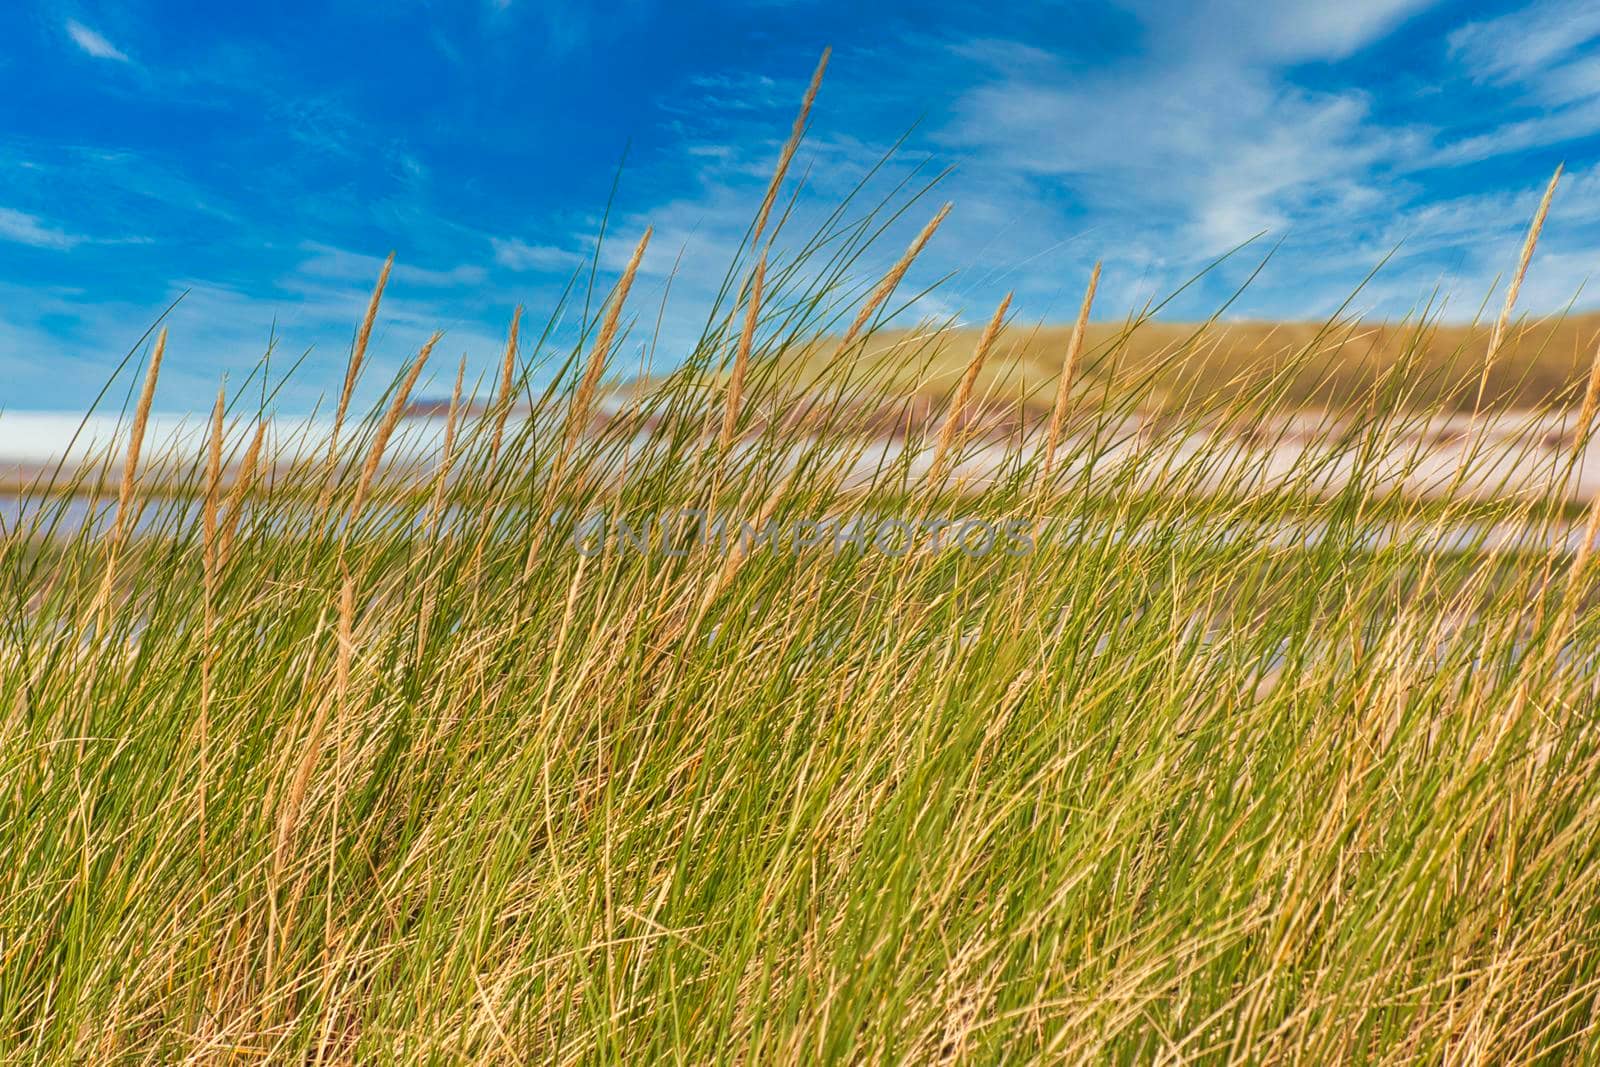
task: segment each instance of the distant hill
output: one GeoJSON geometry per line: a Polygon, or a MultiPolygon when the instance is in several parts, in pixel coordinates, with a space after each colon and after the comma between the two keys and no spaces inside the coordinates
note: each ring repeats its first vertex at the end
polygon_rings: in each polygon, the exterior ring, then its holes
{"type": "MultiPolygon", "coordinates": [[[[1126,332],[1123,322],[1091,322],[1076,392],[1091,395],[1104,389],[1148,385],[1148,407],[1159,408],[1258,397],[1269,382],[1281,387],[1281,403],[1289,407],[1338,407],[1365,402],[1372,385],[1403,360],[1409,365],[1393,401],[1407,408],[1469,410],[1476,399],[1490,326],[1439,325],[1420,332],[1413,326],[1376,322],[1349,323],[1330,328],[1317,323],[1240,321],[1203,324],[1151,321],[1137,327],[1120,347],[1113,343],[1126,332]]],[[[1580,396],[1600,339],[1600,312],[1555,319],[1525,319],[1512,324],[1486,385],[1485,407],[1522,409],[1573,402],[1580,396]]],[[[916,394],[925,403],[946,395],[970,361],[979,330],[963,328],[933,333],[898,330],[879,331],[850,362],[853,381],[870,381],[873,390],[899,397],[916,394]]],[[[1007,327],[978,380],[974,398],[1034,414],[1051,406],[1071,326],[1014,322],[1007,327]]],[[[839,370],[836,344],[823,340],[794,350],[766,370],[797,386],[831,387],[839,370]]]]}

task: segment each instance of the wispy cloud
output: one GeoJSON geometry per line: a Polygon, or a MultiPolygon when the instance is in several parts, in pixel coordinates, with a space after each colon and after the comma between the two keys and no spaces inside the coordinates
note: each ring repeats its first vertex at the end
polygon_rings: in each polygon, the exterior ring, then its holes
{"type": "Polygon", "coordinates": [[[1586,0],[1536,0],[1532,5],[1499,17],[1471,22],[1449,34],[1448,49],[1464,78],[1514,95],[1510,103],[1518,110],[1487,132],[1477,133],[1445,146],[1442,162],[1469,162],[1588,137],[1600,132],[1600,57],[1595,56],[1595,42],[1600,39],[1600,7],[1586,0]]]}
{"type": "MultiPolygon", "coordinates": [[[[297,266],[299,275],[370,285],[380,270],[383,259],[329,246],[309,242],[300,246],[312,255],[297,266]]],[[[478,265],[463,264],[444,270],[419,267],[402,262],[396,264],[393,273],[394,280],[422,288],[447,289],[481,285],[486,279],[486,270],[478,265]]]]}
{"type": "MultiPolygon", "coordinates": [[[[1217,63],[1215,52],[1174,46],[1171,51],[1151,52],[1136,70],[1107,71],[1088,79],[1057,66],[1018,81],[997,61],[997,75],[964,94],[942,139],[990,167],[1001,167],[1044,180],[1068,178],[1089,209],[1108,219],[1136,217],[1146,228],[1170,228],[1178,245],[1201,253],[1221,251],[1258,232],[1304,222],[1376,196],[1374,168],[1393,161],[1406,148],[1407,132],[1370,123],[1367,95],[1354,90],[1310,91],[1284,81],[1274,64],[1243,59],[1217,63]]],[[[1275,47],[1285,54],[1301,57],[1309,46],[1293,38],[1275,47]]]]}
{"type": "MultiPolygon", "coordinates": [[[[1301,63],[1337,64],[1378,43],[1427,4],[1382,0],[1304,10],[1213,0],[1179,12],[1136,1],[1145,34],[1142,49],[1115,65],[1084,66],[1008,42],[961,42],[951,48],[980,75],[961,94],[938,138],[965,157],[963,181],[980,178],[1001,189],[1018,178],[1040,191],[1029,230],[1071,234],[1075,218],[1093,220],[1095,245],[1114,250],[1102,291],[1117,295],[1139,273],[1152,293],[1169,292],[1198,266],[1196,253],[1218,253],[1261,231],[1286,241],[1237,307],[1252,315],[1314,317],[1336,305],[1368,269],[1399,247],[1382,277],[1359,300],[1377,313],[1400,314],[1436,280],[1460,294],[1453,311],[1465,315],[1507,268],[1549,169],[1544,159],[1509,184],[1474,177],[1480,195],[1463,196],[1455,167],[1591,136],[1600,126],[1600,68],[1580,44],[1600,30],[1600,18],[1570,0],[1538,0],[1528,9],[1428,42],[1418,60],[1436,64],[1445,94],[1417,97],[1382,78],[1341,77],[1336,66],[1304,77],[1301,63]],[[1491,98],[1479,104],[1474,85],[1493,86],[1491,98]],[[1548,26],[1571,27],[1571,37],[1548,34],[1548,26]]],[[[1561,306],[1582,277],[1558,277],[1551,264],[1567,264],[1596,234],[1596,220],[1578,206],[1591,173],[1574,171],[1559,198],[1536,269],[1541,283],[1524,291],[1524,305],[1539,311],[1561,306]]],[[[1227,294],[1202,286],[1194,290],[1203,302],[1227,294]]],[[[1178,315],[1204,308],[1179,301],[1178,315]]]]}
{"type": "MultiPolygon", "coordinates": [[[[1586,64],[1591,58],[1589,44],[1600,36],[1600,7],[1587,0],[1541,0],[1527,7],[1498,17],[1471,22],[1449,33],[1449,49],[1472,78],[1496,84],[1526,84],[1536,86],[1567,80],[1564,73],[1569,64],[1586,64]]],[[[1600,92],[1600,84],[1589,82],[1590,92],[1600,92]]]]}
{"type": "Polygon", "coordinates": [[[0,208],[0,239],[42,249],[69,250],[85,242],[85,237],[67,232],[49,225],[36,216],[12,209],[0,208]]]}
{"type": "Polygon", "coordinates": [[[1434,5],[1438,0],[1341,0],[1331,3],[1262,3],[1257,0],[1201,0],[1176,5],[1165,0],[1132,0],[1127,6],[1137,14],[1154,50],[1174,54],[1182,51],[1207,62],[1238,60],[1286,63],[1344,59],[1393,30],[1404,19],[1434,5]]]}
{"type": "Polygon", "coordinates": [[[1485,132],[1445,144],[1431,161],[1436,164],[1469,163],[1534,148],[1555,145],[1588,137],[1600,130],[1600,95],[1592,99],[1569,107],[1540,113],[1531,117],[1505,123],[1485,132]]]}
{"type": "Polygon", "coordinates": [[[70,19],[65,22],[66,32],[75,45],[85,53],[95,58],[127,63],[131,61],[129,56],[113,44],[102,34],[75,20],[70,19]]]}
{"type": "Polygon", "coordinates": [[[514,271],[546,271],[571,269],[582,257],[576,253],[551,245],[527,243],[521,240],[490,237],[495,263],[514,271]]]}

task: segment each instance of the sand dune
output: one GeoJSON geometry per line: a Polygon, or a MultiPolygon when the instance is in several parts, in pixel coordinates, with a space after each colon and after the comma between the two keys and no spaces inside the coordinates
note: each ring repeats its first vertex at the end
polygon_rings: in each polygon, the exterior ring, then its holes
{"type": "MultiPolygon", "coordinates": [[[[1290,408],[1336,406],[1360,402],[1375,383],[1400,364],[1406,368],[1388,401],[1415,409],[1470,410],[1476,399],[1490,333],[1488,325],[1435,325],[1422,330],[1404,323],[1349,322],[1331,326],[1310,322],[1259,322],[1175,323],[1152,320],[1130,330],[1124,322],[1089,323],[1080,389],[1093,393],[1115,381],[1125,386],[1148,386],[1150,405],[1170,407],[1257,397],[1267,384],[1280,388],[1279,404],[1290,408]]],[[[1572,401],[1586,379],[1600,341],[1600,312],[1546,319],[1523,318],[1512,325],[1490,372],[1484,392],[1488,407],[1529,409],[1572,401]]],[[[966,367],[976,345],[978,329],[963,328],[938,331],[885,330],[877,333],[856,358],[861,374],[881,375],[889,391],[935,396],[945,393],[966,367]]],[[[1050,404],[1072,327],[1012,321],[979,378],[977,395],[1042,410],[1050,404]]],[[[785,359],[782,373],[800,380],[817,378],[837,353],[827,340],[803,347],[785,359]]]]}

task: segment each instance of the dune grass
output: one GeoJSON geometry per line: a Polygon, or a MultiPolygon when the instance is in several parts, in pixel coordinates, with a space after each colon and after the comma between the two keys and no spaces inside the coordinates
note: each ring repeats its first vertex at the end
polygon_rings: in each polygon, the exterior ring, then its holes
{"type": "MultiPolygon", "coordinates": [[[[1386,495],[1365,460],[1404,428],[1428,375],[1426,322],[1412,329],[1336,434],[1355,472],[1329,497],[1311,468],[1268,490],[1226,449],[1175,459],[1155,442],[1113,465],[1108,428],[1162,387],[1146,373],[1090,397],[1062,389],[1050,477],[1038,447],[1019,441],[981,490],[953,485],[968,438],[960,426],[930,424],[866,486],[842,485],[854,396],[891,390],[930,349],[872,362],[889,293],[841,346],[845,281],[889,204],[799,243],[746,249],[699,348],[630,411],[595,428],[588,412],[629,320],[626,276],[568,350],[509,342],[504,373],[482,397],[457,374],[448,441],[405,493],[386,492],[381,471],[407,444],[403,405],[428,369],[420,352],[369,413],[351,412],[331,440],[272,440],[235,455],[229,426],[260,418],[248,383],[219,398],[209,443],[183,457],[133,449],[77,486],[115,516],[109,524],[65,523],[66,497],[43,479],[0,544],[7,609],[0,656],[0,1046],[8,1063],[865,1062],[1548,1062],[1592,1056],[1600,994],[1600,757],[1592,555],[1560,548],[1510,555],[1369,538],[1398,514],[1445,529],[1467,518],[1553,528],[1560,494],[1423,505],[1386,495]],[[846,515],[913,522],[1025,520],[1032,551],[983,550],[919,535],[909,552],[816,535],[817,522],[846,515]],[[796,463],[777,414],[798,402],[790,356],[827,343],[826,404],[796,463]],[[730,520],[730,537],[636,543],[598,534],[594,516],[633,524],[689,508],[730,520]],[[144,472],[158,464],[188,492],[145,493],[144,472]],[[1224,464],[1239,493],[1189,492],[1224,464]],[[514,397],[532,401],[532,418],[506,419],[514,397]]],[[[1295,374],[1349,323],[1319,329],[1259,388],[1211,393],[1176,414],[1186,424],[1293,408],[1295,374]]],[[[1090,336],[1084,373],[1115,365],[1135,341],[1090,336]]],[[[945,390],[983,394],[985,361],[965,352],[970,378],[945,390]]],[[[1021,329],[997,315],[1000,347],[1021,329]]]]}

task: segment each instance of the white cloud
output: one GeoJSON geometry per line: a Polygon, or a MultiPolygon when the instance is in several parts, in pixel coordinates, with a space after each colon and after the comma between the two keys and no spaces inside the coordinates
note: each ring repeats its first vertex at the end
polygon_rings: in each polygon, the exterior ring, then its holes
{"type": "Polygon", "coordinates": [[[1527,149],[1548,146],[1588,137],[1600,130],[1600,96],[1581,104],[1546,112],[1533,117],[1504,123],[1486,133],[1471,136],[1444,145],[1431,161],[1438,165],[1473,162],[1527,149]]]}
{"type": "MultiPolygon", "coordinates": [[[[1600,6],[1589,0],[1539,0],[1525,8],[1495,18],[1471,22],[1449,34],[1450,51],[1470,77],[1497,84],[1527,83],[1537,86],[1574,59],[1581,62],[1587,45],[1600,35],[1600,6]]],[[[1600,85],[1591,84],[1590,92],[1600,91],[1600,85]]]]}
{"type": "MultiPolygon", "coordinates": [[[[1006,224],[1004,253],[1044,233],[1076,242],[1059,256],[1041,257],[1038,272],[1071,273],[1096,254],[1106,255],[1102,308],[1125,305],[1140,293],[1164,295],[1191,277],[1202,261],[1262,231],[1285,242],[1234,310],[1250,315],[1315,317],[1338,306],[1370,268],[1399,246],[1399,252],[1357,304],[1384,314],[1403,313],[1437,281],[1457,294],[1452,313],[1466,316],[1508,270],[1549,172],[1531,174],[1516,187],[1490,186],[1477,196],[1439,199],[1429,193],[1434,169],[1592,135],[1600,121],[1600,60],[1562,42],[1514,42],[1509,25],[1489,27],[1528,58],[1480,68],[1477,75],[1537,80],[1529,98],[1552,101],[1532,113],[1513,99],[1501,109],[1412,110],[1402,124],[1378,115],[1368,94],[1320,77],[1326,88],[1308,89],[1292,68],[1306,61],[1335,61],[1377,42],[1423,5],[1405,0],[1284,7],[1233,0],[1209,0],[1180,11],[1132,0],[1145,25],[1141,54],[1087,69],[1021,44],[964,40],[950,49],[980,75],[958,99],[949,122],[934,135],[964,156],[952,226],[959,233],[970,187],[995,189],[994,218],[1027,217],[1021,225],[1006,224]],[[1450,134],[1462,120],[1480,124],[1452,142],[1450,134]]],[[[1600,260],[1582,267],[1600,228],[1600,210],[1582,207],[1600,168],[1566,181],[1523,295],[1523,307],[1544,312],[1562,306],[1600,260]]],[[[1265,245],[1249,251],[1168,309],[1179,316],[1204,312],[1252,267],[1265,245]]],[[[1456,37],[1447,58],[1463,64],[1475,34],[1456,37]]],[[[970,290],[976,298],[995,285],[993,272],[970,290]]],[[[1573,23],[1580,43],[1589,21],[1573,23]]],[[[1552,11],[1567,0],[1544,0],[1552,11]]]]}
{"type": "Polygon", "coordinates": [[[984,167],[999,166],[1043,180],[1068,180],[1091,212],[1109,221],[1121,216],[1149,231],[1167,229],[1180,245],[1199,253],[1216,253],[1262,231],[1304,221],[1310,211],[1327,211],[1374,198],[1372,168],[1404,151],[1408,135],[1369,124],[1367,99],[1359,93],[1313,93],[1284,84],[1268,70],[1181,54],[1161,58],[1136,74],[1114,70],[1091,80],[1056,76],[1050,82],[1001,79],[973,89],[958,105],[956,121],[941,134],[947,143],[972,153],[984,167]]]}
{"type": "Polygon", "coordinates": [[[1551,103],[1564,104],[1600,95],[1600,55],[1591,53],[1571,60],[1547,71],[1540,80],[1540,90],[1551,103]]]}
{"type": "MultiPolygon", "coordinates": [[[[308,241],[300,247],[312,255],[298,265],[297,274],[325,279],[363,283],[369,286],[376,280],[383,263],[382,257],[366,255],[308,241]]],[[[424,268],[405,263],[398,258],[391,274],[393,281],[424,288],[454,288],[482,285],[488,274],[482,266],[463,264],[444,270],[424,268]]]]}
{"type": "Polygon", "coordinates": [[[501,266],[513,271],[564,271],[572,269],[581,258],[578,254],[555,246],[531,244],[517,239],[490,238],[495,262],[501,266]]]}
{"type": "Polygon", "coordinates": [[[69,19],[65,24],[66,32],[79,49],[92,57],[126,63],[130,61],[129,57],[101,34],[77,21],[69,19]]]}
{"type": "MultiPolygon", "coordinates": [[[[299,278],[296,285],[250,287],[252,291],[207,279],[177,276],[171,283],[153,287],[137,299],[92,299],[79,290],[0,283],[0,377],[23,408],[40,401],[60,410],[82,411],[110,375],[118,360],[177,295],[184,294],[163,324],[171,328],[167,359],[158,390],[157,411],[206,411],[223,375],[237,389],[259,364],[273,335],[278,339],[272,363],[274,388],[284,370],[310,352],[274,402],[283,411],[309,413],[341,380],[351,339],[366,307],[372,281],[318,284],[314,278],[299,278]]],[[[435,330],[445,330],[445,341],[418,390],[435,393],[448,387],[460,353],[469,354],[468,386],[497,364],[504,347],[504,316],[509,317],[509,304],[493,316],[465,314],[451,302],[415,293],[395,280],[385,295],[357,397],[358,406],[376,401],[392,377],[435,330]]]]}
{"type": "Polygon", "coordinates": [[[689,98],[679,102],[663,101],[663,107],[669,111],[675,107],[687,110],[713,109],[724,113],[742,111],[757,111],[770,108],[786,108],[792,106],[787,84],[767,75],[719,73],[698,75],[689,79],[689,85],[702,94],[697,98],[689,98]]]}
{"type": "Polygon", "coordinates": [[[1309,3],[1265,4],[1250,0],[1228,0],[1217,5],[1215,25],[1222,25],[1223,18],[1240,17],[1246,20],[1242,30],[1247,37],[1252,21],[1264,31],[1262,36],[1275,47],[1275,57],[1283,60],[1338,59],[1344,58],[1386,35],[1405,19],[1432,5],[1435,0],[1342,0],[1332,3],[1316,0],[1309,3]]]}
{"type": "Polygon", "coordinates": [[[0,208],[0,239],[44,249],[69,250],[83,243],[87,239],[50,226],[36,216],[11,209],[0,208]]]}
{"type": "Polygon", "coordinates": [[[1405,19],[1434,4],[1437,0],[1281,0],[1275,3],[1258,0],[1199,0],[1193,3],[1175,4],[1161,0],[1134,0],[1129,6],[1141,19],[1155,49],[1173,56],[1186,51],[1193,60],[1217,61],[1225,59],[1281,63],[1344,59],[1392,31],[1405,19]]]}
{"type": "Polygon", "coordinates": [[[1600,39],[1600,7],[1589,0],[1538,0],[1526,7],[1495,18],[1468,23],[1448,35],[1449,52],[1465,79],[1515,93],[1510,103],[1526,117],[1508,118],[1487,132],[1475,134],[1445,146],[1438,161],[1444,163],[1468,162],[1589,137],[1600,131],[1600,58],[1595,55],[1595,42],[1600,39]]]}

